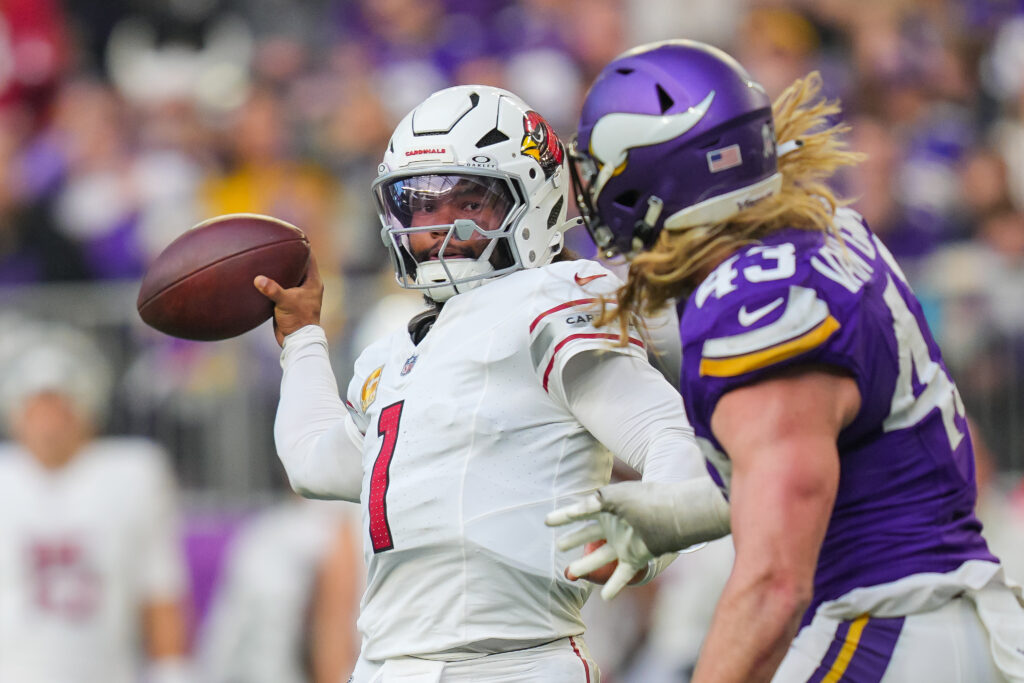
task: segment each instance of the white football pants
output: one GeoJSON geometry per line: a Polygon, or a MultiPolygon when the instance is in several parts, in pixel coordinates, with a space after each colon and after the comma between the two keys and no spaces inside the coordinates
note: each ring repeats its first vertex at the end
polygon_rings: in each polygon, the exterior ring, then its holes
{"type": "Polygon", "coordinates": [[[408,657],[377,662],[359,659],[349,683],[524,683],[533,682],[556,683],[600,683],[600,673],[581,636],[575,636],[556,640],[540,646],[464,660],[449,662],[408,657]]]}
{"type": "Polygon", "coordinates": [[[974,601],[960,596],[933,610],[901,617],[879,618],[867,614],[852,620],[839,620],[819,614],[799,632],[773,679],[774,683],[1024,683],[1024,615],[1011,591],[1002,585],[992,585],[979,592],[991,602],[1006,606],[999,617],[1006,628],[994,638],[1002,640],[998,645],[981,619],[974,601]]]}

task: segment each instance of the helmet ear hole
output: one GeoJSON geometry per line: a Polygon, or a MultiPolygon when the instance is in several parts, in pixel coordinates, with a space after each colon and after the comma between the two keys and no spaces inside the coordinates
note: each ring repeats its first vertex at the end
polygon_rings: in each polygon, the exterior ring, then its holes
{"type": "Polygon", "coordinates": [[[494,128],[487,133],[477,141],[475,147],[479,149],[510,140],[509,137],[501,131],[496,128],[494,128]]]}
{"type": "Polygon", "coordinates": [[[662,115],[673,106],[674,102],[673,98],[664,90],[659,83],[656,87],[656,90],[662,115]]]}
{"type": "Polygon", "coordinates": [[[549,230],[553,228],[557,222],[564,202],[564,197],[560,197],[553,206],[547,218],[547,229],[549,230]]]}

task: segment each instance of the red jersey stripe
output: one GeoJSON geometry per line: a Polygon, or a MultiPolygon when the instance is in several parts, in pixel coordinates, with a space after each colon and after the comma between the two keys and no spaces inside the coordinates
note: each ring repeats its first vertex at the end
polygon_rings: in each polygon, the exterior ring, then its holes
{"type": "Polygon", "coordinates": [[[583,656],[577,646],[573,638],[570,635],[569,640],[571,645],[574,652],[580,659],[583,665],[586,678],[586,683],[590,683],[589,666],[587,660],[583,656]]]}
{"type": "MultiPolygon", "coordinates": [[[[564,345],[573,340],[578,339],[608,339],[615,340],[619,339],[619,335],[610,333],[588,333],[586,334],[577,334],[568,336],[556,344],[543,376],[543,388],[547,392],[550,373],[553,368],[554,362],[558,352],[564,345]]],[[[629,336],[628,342],[644,349],[644,343],[640,340],[629,336]]]]}
{"type": "Polygon", "coordinates": [[[531,324],[529,330],[532,333],[541,320],[547,316],[556,312],[579,305],[599,301],[595,298],[584,298],[570,301],[559,305],[541,313],[541,314],[537,316],[531,324]]]}

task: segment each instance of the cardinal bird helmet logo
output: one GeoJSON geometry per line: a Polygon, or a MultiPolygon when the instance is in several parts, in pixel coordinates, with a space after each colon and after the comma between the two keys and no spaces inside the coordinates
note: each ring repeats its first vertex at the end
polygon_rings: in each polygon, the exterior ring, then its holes
{"type": "Polygon", "coordinates": [[[551,177],[557,168],[561,167],[564,157],[564,149],[561,142],[548,122],[536,112],[531,110],[524,116],[524,135],[521,146],[522,153],[534,159],[540,164],[546,179],[551,177]]]}

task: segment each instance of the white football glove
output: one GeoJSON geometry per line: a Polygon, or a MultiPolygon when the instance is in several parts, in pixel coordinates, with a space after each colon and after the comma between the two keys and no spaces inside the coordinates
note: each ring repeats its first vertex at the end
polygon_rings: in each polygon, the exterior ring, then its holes
{"type": "Polygon", "coordinates": [[[558,539],[557,546],[564,551],[598,540],[607,540],[606,544],[570,563],[567,570],[574,576],[581,577],[617,559],[619,564],[601,590],[603,600],[611,600],[640,571],[648,568],[648,563],[654,558],[643,541],[626,521],[612,514],[600,511],[598,497],[594,494],[578,504],[552,512],[545,522],[553,526],[552,517],[571,508],[579,514],[564,523],[586,518],[595,520],[585,526],[558,539]]]}
{"type": "Polygon", "coordinates": [[[607,544],[570,564],[569,571],[579,577],[617,558],[620,564],[602,590],[602,598],[611,599],[641,569],[653,558],[668,553],[691,549],[695,545],[727,535],[730,531],[729,505],[711,478],[702,477],[674,483],[623,482],[602,487],[579,502],[556,510],[548,514],[545,521],[548,526],[560,526],[578,521],[594,520],[589,524],[558,539],[558,547],[564,551],[589,542],[605,539],[607,544]]]}

